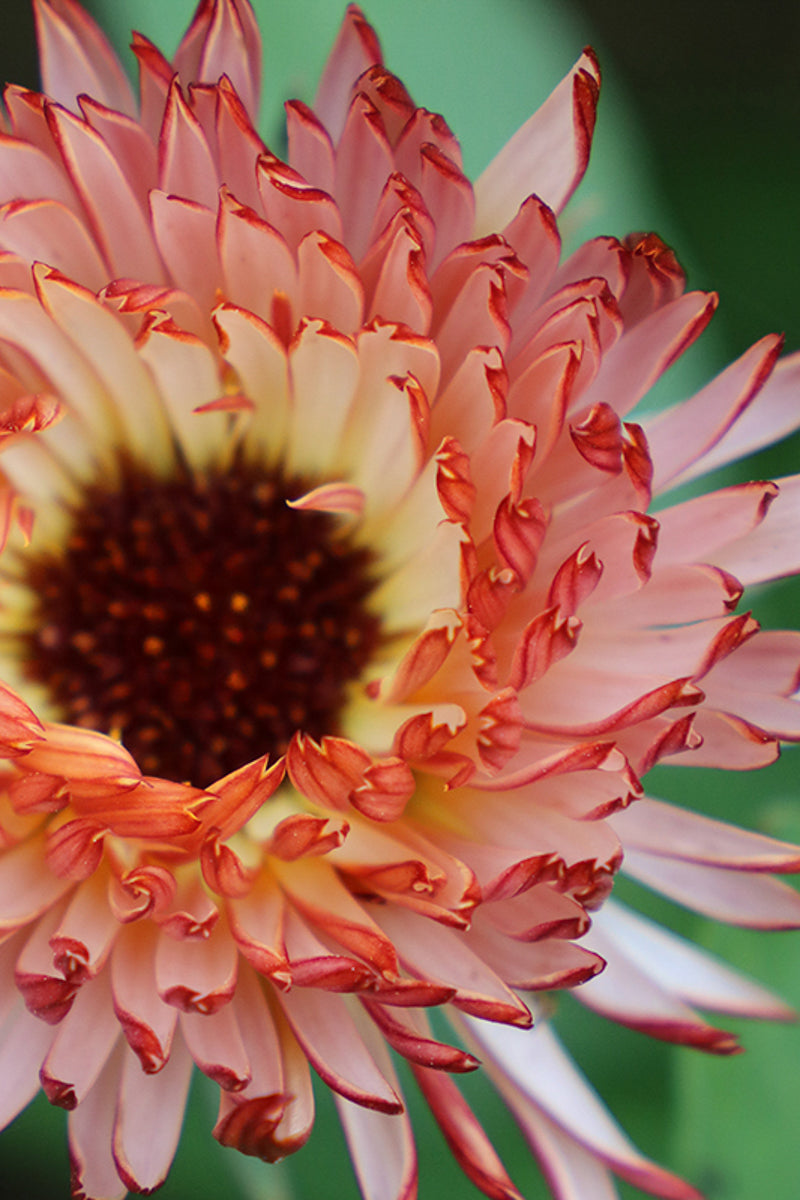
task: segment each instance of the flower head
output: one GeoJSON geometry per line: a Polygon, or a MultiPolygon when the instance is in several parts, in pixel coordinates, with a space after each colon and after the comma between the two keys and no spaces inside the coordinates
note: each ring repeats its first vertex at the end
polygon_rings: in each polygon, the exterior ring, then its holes
{"type": "Polygon", "coordinates": [[[608,1195],[610,1170],[665,1198],[697,1195],[627,1143],[553,1038],[539,994],[574,985],[587,1005],[638,1030],[726,1054],[736,1043],[691,1007],[781,1017],[786,1009],[762,989],[607,898],[620,865],[665,894],[719,918],[762,927],[800,926],[800,898],[769,873],[800,869],[800,850],[645,798],[641,778],[657,761],[747,769],[772,761],[780,738],[800,738],[800,634],[764,632],[737,608],[744,586],[797,569],[798,480],[742,485],[671,505],[659,495],[792,429],[798,360],[776,364],[781,340],[767,336],[689,402],[637,423],[628,414],[711,319],[715,297],[687,291],[673,254],[653,235],[595,239],[562,261],[556,216],[583,175],[593,129],[600,74],[590,51],[472,187],[446,122],[416,105],[383,63],[376,35],[351,5],[312,107],[288,103],[288,162],[273,155],[256,132],[260,39],[248,0],[202,0],[172,64],[138,34],[139,102],[98,27],[73,0],[35,0],[45,94],[7,89],[8,128],[0,137],[0,338],[4,559],[0,812],[0,1118],[8,1122],[40,1088],[68,1112],[75,1195],[103,1199],[159,1186],[175,1151],[193,1063],[220,1086],[217,1140],[270,1161],[300,1148],[314,1123],[309,1065],[333,1090],[363,1192],[371,1200],[414,1195],[416,1158],[390,1049],[405,1057],[461,1165],[487,1196],[518,1195],[452,1076],[485,1065],[562,1198],[608,1195]],[[439,1041],[426,1014],[437,1007],[450,1018],[457,1044],[439,1041]]]}

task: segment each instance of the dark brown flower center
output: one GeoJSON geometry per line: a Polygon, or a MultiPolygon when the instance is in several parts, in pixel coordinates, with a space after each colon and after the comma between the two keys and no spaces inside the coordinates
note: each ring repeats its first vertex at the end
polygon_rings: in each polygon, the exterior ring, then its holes
{"type": "Polygon", "coordinates": [[[125,467],[115,491],[98,484],[87,489],[84,503],[72,513],[72,530],[58,555],[31,555],[25,574],[36,599],[28,632],[24,633],[27,675],[45,685],[66,721],[119,736],[145,772],[204,786],[262,753],[280,754],[296,729],[316,737],[337,732],[348,685],[361,674],[380,638],[379,620],[365,606],[374,584],[370,552],[352,545],[328,514],[292,510],[285,502],[308,491],[308,484],[241,463],[234,469],[160,480],[138,467],[125,467]]]}

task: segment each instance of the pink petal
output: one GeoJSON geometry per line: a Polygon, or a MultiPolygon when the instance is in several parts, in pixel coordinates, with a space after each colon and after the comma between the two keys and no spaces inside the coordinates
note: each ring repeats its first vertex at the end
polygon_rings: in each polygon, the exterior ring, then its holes
{"type": "Polygon", "coordinates": [[[125,116],[111,108],[107,108],[91,97],[82,96],[80,102],[82,111],[87,121],[101,136],[112,151],[117,161],[122,167],[126,178],[137,197],[144,213],[148,213],[148,194],[150,189],[158,184],[158,162],[156,149],[138,121],[125,116]]]}
{"type": "Polygon", "coordinates": [[[453,1080],[440,1072],[412,1065],[415,1078],[460,1167],[471,1181],[491,1200],[522,1200],[521,1195],[510,1180],[491,1142],[453,1080]]]}
{"type": "Polygon", "coordinates": [[[680,861],[636,849],[627,851],[625,857],[625,871],[639,881],[690,909],[719,920],[747,928],[768,929],[794,929],[800,927],[800,895],[787,884],[762,875],[680,861]]]}
{"type": "Polygon", "coordinates": [[[797,873],[800,869],[800,848],[769,837],[733,826],[658,800],[641,799],[611,821],[624,844],[657,855],[716,866],[763,872],[784,872],[797,873]]]}
{"type": "MultiPolygon", "coordinates": [[[[216,217],[214,211],[190,201],[153,190],[150,195],[152,230],[169,274],[175,284],[190,295],[204,308],[212,309],[217,299],[217,291],[222,282],[216,247],[216,217]]],[[[134,278],[141,278],[140,273],[132,272],[134,278]]]]}
{"type": "Polygon", "coordinates": [[[542,1111],[563,1131],[598,1158],[606,1166],[636,1186],[671,1200],[702,1200],[693,1188],[640,1155],[605,1110],[595,1093],[583,1079],[546,1024],[525,1032],[505,1026],[485,1024],[464,1018],[470,1041],[488,1056],[487,1070],[525,1132],[532,1125],[533,1132],[538,1128],[542,1111]]]}
{"type": "Polygon", "coordinates": [[[100,290],[107,281],[108,272],[84,226],[63,203],[47,200],[7,204],[0,213],[0,240],[5,248],[14,251],[30,261],[44,262],[95,291],[100,290]]]}
{"type": "Polygon", "coordinates": [[[81,199],[93,233],[110,267],[112,276],[124,276],[155,282],[163,281],[163,270],[149,225],[134,193],[112,151],[91,127],[56,105],[50,105],[47,111],[52,134],[69,176],[81,199]]]}
{"type": "Polygon", "coordinates": [[[118,929],[118,922],[107,901],[107,880],[100,874],[95,874],[76,890],[58,927],[50,939],[54,964],[66,978],[81,984],[97,975],[106,959],[118,929]]]}
{"type": "MultiPolygon", "coordinates": [[[[794,353],[781,359],[755,399],[704,455],[681,477],[687,479],[714,470],[779,440],[796,430],[800,421],[796,401],[798,382],[800,378],[800,354],[794,353]]],[[[757,346],[769,340],[764,338],[757,346]]]]}
{"type": "Polygon", "coordinates": [[[130,1045],[138,1057],[144,1072],[155,1073],[162,1069],[169,1056],[178,1015],[176,1009],[164,1003],[158,995],[154,963],[158,931],[148,922],[138,922],[126,927],[117,939],[111,962],[111,976],[115,1012],[130,1045]]]}
{"type": "Polygon", "coordinates": [[[201,125],[185,101],[180,87],[176,80],[170,89],[159,141],[159,187],[168,194],[191,200],[212,209],[216,208],[217,195],[221,182],[201,125]]]}
{"type": "Polygon", "coordinates": [[[612,348],[604,359],[602,372],[582,399],[589,405],[604,402],[609,404],[622,416],[626,415],[669,367],[696,339],[708,324],[719,301],[714,293],[691,292],[684,295],[651,314],[630,331],[612,348]]]}
{"type": "Polygon", "coordinates": [[[504,228],[511,220],[520,204],[533,192],[557,213],[564,206],[579,182],[587,165],[600,83],[599,69],[593,53],[587,52],[536,113],[518,130],[483,173],[476,184],[476,197],[478,206],[477,229],[478,233],[504,228]]]}
{"type": "Polygon", "coordinates": [[[736,576],[745,585],[764,582],[796,573],[800,568],[797,533],[800,508],[800,475],[777,479],[778,494],[775,502],[764,520],[763,528],[756,526],[749,531],[741,530],[741,536],[716,555],[716,561],[736,576]]]}
{"type": "Polygon", "coordinates": [[[0,1027],[0,1128],[4,1128],[33,1098],[39,1090],[39,1069],[55,1036],[55,1032],[51,1026],[29,1013],[20,998],[0,1027]]]}
{"type": "Polygon", "coordinates": [[[428,1025],[422,1016],[401,1008],[399,1012],[392,1012],[363,996],[361,1001],[383,1036],[392,1048],[409,1061],[430,1068],[461,1073],[474,1070],[480,1065],[477,1059],[456,1047],[434,1040],[428,1025]]]}
{"type": "Polygon", "coordinates": [[[298,99],[285,102],[288,149],[287,161],[308,183],[327,192],[333,191],[335,174],[335,151],[328,132],[308,106],[298,99]]]}
{"type": "Polygon", "coordinates": [[[187,83],[209,82],[214,84],[224,75],[229,77],[255,123],[258,117],[262,54],[260,30],[249,0],[216,0],[212,3],[202,2],[175,55],[175,68],[187,83]]]}
{"type": "Polygon", "coordinates": [[[42,1086],[51,1103],[70,1110],[81,1104],[95,1083],[109,1058],[121,1032],[111,1002],[109,972],[104,972],[99,979],[80,990],[70,1011],[60,1024],[54,1041],[42,1065],[40,1075],[42,1086]]]}
{"type": "Polygon", "coordinates": [[[226,1091],[239,1092],[251,1082],[250,1061],[233,1005],[227,1005],[213,1012],[183,1011],[180,1018],[181,1031],[193,1060],[200,1070],[226,1091]]]}
{"type": "Polygon", "coordinates": [[[335,197],[343,218],[345,243],[355,259],[359,260],[366,253],[375,210],[387,181],[394,168],[393,156],[375,106],[362,93],[357,93],[352,102],[336,157],[335,197]]]}
{"type": "MultiPolygon", "coordinates": [[[[415,1200],[417,1192],[417,1162],[412,1129],[406,1113],[388,1115],[353,1103],[336,1093],[335,1101],[364,1200],[415,1200]]],[[[378,1039],[374,1039],[373,1050],[384,1073],[399,1092],[399,1087],[388,1052],[378,1039]]]]}
{"type": "Polygon", "coordinates": [[[163,1000],[184,1012],[213,1013],[230,1001],[236,987],[237,957],[236,945],[225,923],[220,920],[206,938],[175,939],[163,933],[159,940],[155,961],[157,990],[163,1000]]]}
{"type": "Polygon", "coordinates": [[[5,199],[17,197],[27,199],[45,198],[58,202],[77,215],[81,214],[80,204],[69,179],[60,164],[47,154],[29,142],[0,133],[0,193],[5,199]]]}
{"type": "Polygon", "coordinates": [[[704,950],[646,919],[614,901],[609,901],[595,918],[594,929],[598,925],[620,945],[653,980],[689,1003],[720,1012],[769,1020],[790,1020],[794,1018],[793,1010],[762,986],[729,967],[704,950]]]}
{"type": "Polygon", "coordinates": [[[269,321],[273,310],[273,298],[276,292],[284,293],[294,313],[309,311],[299,306],[297,272],[294,259],[281,235],[250,209],[241,204],[225,189],[221,196],[217,229],[217,241],[224,277],[226,295],[238,304],[269,321]]]}
{"type": "Polygon", "coordinates": [[[106,105],[133,116],[136,112],[136,105],[129,83],[110,44],[98,25],[75,0],[35,0],[34,8],[44,93],[68,107],[75,107],[76,95],[89,93],[106,105]]]}
{"type": "Polygon", "coordinates": [[[337,38],[331,51],[319,82],[314,108],[333,139],[334,143],[338,142],[344,126],[351,97],[351,90],[358,77],[371,66],[382,62],[380,46],[376,34],[356,4],[349,4],[337,38]]]}
{"type": "Polygon", "coordinates": [[[709,469],[704,459],[733,428],[766,383],[782,346],[782,338],[772,335],[762,339],[695,396],[643,423],[654,464],[653,488],[662,491],[709,469]]]}
{"type": "Polygon", "coordinates": [[[102,1197],[106,1200],[124,1200],[128,1190],[120,1179],[112,1153],[113,1130],[124,1051],[122,1042],[106,1064],[97,1081],[78,1107],[69,1113],[69,1145],[71,1165],[76,1191],[88,1197],[102,1197]]]}
{"type": "Polygon", "coordinates": [[[403,1106],[368,1050],[344,999],[333,995],[309,989],[298,988],[280,995],[280,1002],[294,1033],[312,1065],[326,1084],[338,1093],[353,1102],[382,1113],[395,1114],[402,1112],[403,1106]]]}
{"type": "Polygon", "coordinates": [[[602,925],[594,928],[588,940],[607,962],[606,970],[599,976],[577,988],[576,997],[589,1008],[619,1023],[652,1036],[678,1044],[694,1046],[709,1052],[724,1055],[737,1053],[741,1049],[735,1034],[710,1026],[680,1000],[675,988],[665,987],[645,969],[637,957],[627,952],[627,946],[604,936],[602,925]]]}
{"type": "Polygon", "coordinates": [[[20,927],[39,916],[60,899],[73,885],[71,880],[54,876],[45,866],[45,835],[40,835],[4,852],[0,861],[0,932],[4,933],[20,927]]]}
{"type": "Polygon", "coordinates": [[[137,1057],[130,1051],[126,1052],[114,1125],[113,1142],[114,1157],[120,1176],[131,1190],[152,1191],[164,1181],[175,1153],[180,1133],[192,1069],[192,1061],[182,1041],[177,1040],[164,1068],[155,1075],[145,1074],[137,1057]]]}
{"type": "Polygon", "coordinates": [[[322,318],[344,333],[353,333],[362,325],[364,297],[362,284],[354,263],[345,247],[318,230],[303,237],[297,248],[299,287],[299,311],[306,315],[322,318]]]}
{"type": "Polygon", "coordinates": [[[458,988],[452,1003],[463,1010],[493,1021],[509,1022],[526,1028],[532,1021],[527,1008],[489,967],[471,950],[467,941],[457,933],[411,913],[400,912],[388,906],[377,911],[376,916],[392,938],[402,959],[413,973],[458,988]]]}

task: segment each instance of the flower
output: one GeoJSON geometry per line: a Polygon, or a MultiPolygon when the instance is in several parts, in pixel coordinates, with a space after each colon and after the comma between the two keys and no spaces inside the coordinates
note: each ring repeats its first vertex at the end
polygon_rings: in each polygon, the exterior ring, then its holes
{"type": "Polygon", "coordinates": [[[637,1029],[725,1054],[736,1044],[691,1007],[782,1018],[786,1008],[764,990],[608,898],[620,865],[661,892],[719,918],[766,928],[800,926],[800,897],[769,874],[800,869],[800,849],[644,797],[642,777],[658,760],[746,770],[767,764],[800,730],[798,633],[764,633],[738,606],[743,586],[797,570],[798,479],[734,487],[661,506],[660,495],[795,428],[798,357],[777,363],[781,340],[767,336],[691,400],[636,424],[627,415],[712,318],[715,297],[689,291],[672,253],[653,235],[594,239],[562,262],[556,219],[586,168],[600,77],[590,51],[472,187],[461,171],[459,146],[443,119],[417,107],[383,64],[375,32],[351,6],[311,107],[288,103],[288,163],[266,149],[253,126],[259,90],[260,38],[248,0],[203,0],[171,64],[139,34],[140,104],[98,27],[73,0],[36,0],[45,95],[7,89],[8,131],[1,136],[0,321],[4,559],[0,828],[0,1117],[7,1123],[40,1089],[68,1112],[75,1195],[102,1199],[158,1187],[174,1154],[193,1063],[220,1086],[218,1141],[271,1161],[302,1147],[314,1123],[309,1064],[331,1088],[367,1200],[414,1196],[415,1150],[389,1048],[404,1056],[462,1167],[487,1196],[519,1195],[452,1076],[485,1065],[561,1198],[611,1194],[610,1171],[666,1198],[698,1195],[631,1147],[556,1042],[540,994],[571,986],[588,1006],[637,1029]],[[458,1044],[438,1040],[427,1009],[446,1014],[458,1044]]]}

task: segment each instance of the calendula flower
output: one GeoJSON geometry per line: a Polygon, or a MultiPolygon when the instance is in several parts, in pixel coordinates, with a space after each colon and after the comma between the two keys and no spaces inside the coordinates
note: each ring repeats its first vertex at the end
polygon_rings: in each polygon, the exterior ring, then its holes
{"type": "Polygon", "coordinates": [[[446,122],[416,105],[383,63],[377,38],[357,7],[349,8],[312,107],[288,103],[288,162],[272,154],[255,131],[261,42],[248,0],[203,0],[171,64],[138,33],[139,102],[100,30],[73,0],[35,0],[45,94],[9,87],[0,150],[0,329],[3,551],[0,845],[0,1120],[7,1123],[40,1089],[68,1112],[75,1195],[101,1200],[159,1186],[175,1152],[193,1063],[220,1086],[217,1140],[272,1162],[301,1147],[312,1130],[311,1066],[331,1088],[367,1200],[414,1196],[414,1144],[389,1049],[405,1057],[464,1171],[490,1197],[519,1195],[452,1076],[485,1065],[562,1199],[612,1196],[611,1171],[664,1198],[698,1194],[634,1150],[558,1045],[537,994],[573,985],[590,1008],[657,1036],[726,1054],[736,1043],[691,1007],[780,1018],[786,1008],[758,986],[607,898],[620,865],[655,889],[716,918],[762,927],[800,926],[800,897],[769,874],[800,869],[799,850],[644,797],[641,778],[658,760],[746,770],[774,760],[780,738],[800,738],[800,634],[764,632],[737,608],[744,586],[797,570],[798,479],[738,486],[653,510],[654,497],[795,428],[798,359],[776,365],[781,340],[767,336],[691,400],[639,424],[625,418],[710,319],[716,298],[688,291],[674,257],[654,235],[595,239],[562,261],[556,219],[586,168],[600,78],[590,51],[472,187],[446,122]],[[426,1012],[445,1012],[458,1044],[438,1040],[426,1012]]]}

